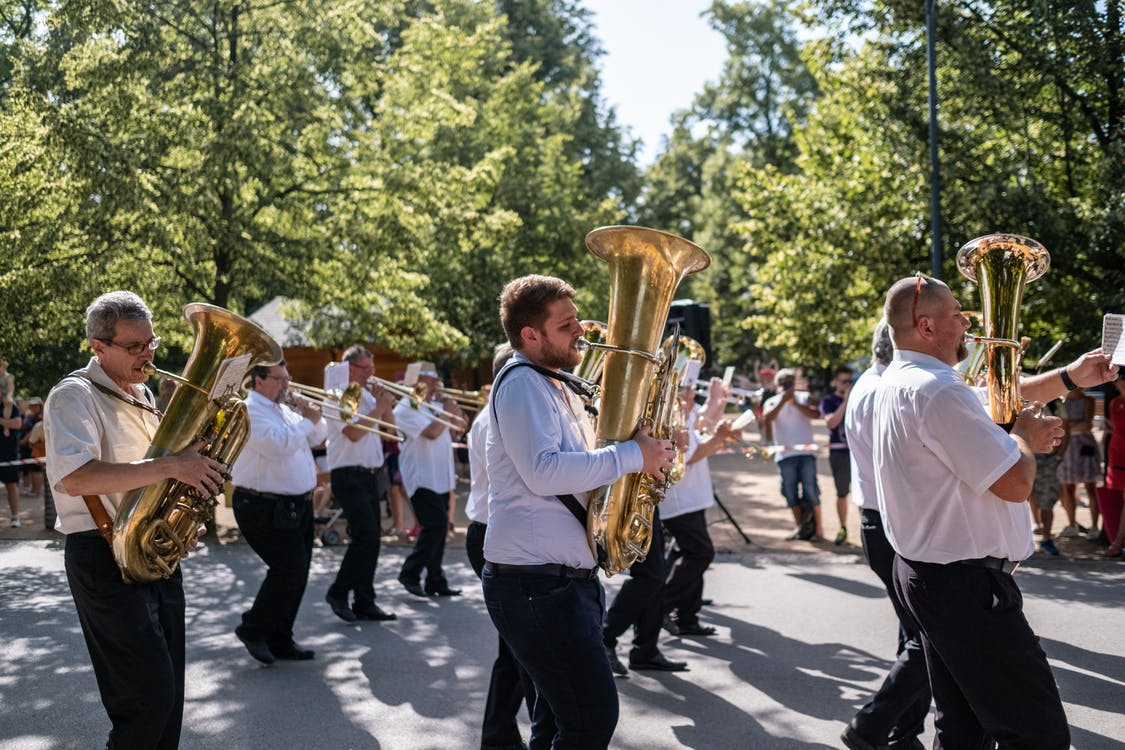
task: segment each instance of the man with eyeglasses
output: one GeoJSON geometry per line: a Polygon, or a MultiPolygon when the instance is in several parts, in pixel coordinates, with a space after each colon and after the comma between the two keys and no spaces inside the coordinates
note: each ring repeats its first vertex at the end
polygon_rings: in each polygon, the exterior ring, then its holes
{"type": "MultiPolygon", "coordinates": [[[[373,583],[380,551],[381,534],[380,499],[388,486],[382,443],[378,435],[357,425],[346,424],[331,414],[327,442],[327,459],[331,474],[332,497],[343,509],[347,519],[350,541],[334,581],[326,593],[326,601],[335,615],[346,622],[361,620],[388,621],[397,619],[397,615],[378,607],[373,583]],[[349,604],[349,595],[354,595],[354,604],[349,604]]],[[[374,355],[363,346],[353,345],[343,352],[342,361],[348,363],[349,381],[364,385],[356,412],[386,422],[394,422],[393,408],[396,398],[383,388],[374,389],[375,395],[366,387],[375,370],[374,355]]]]}
{"type": "MultiPolygon", "coordinates": [[[[1069,732],[1059,693],[1043,650],[1022,611],[1022,595],[1011,573],[1035,551],[1028,508],[1024,507],[1037,472],[1034,454],[1051,451],[1063,437],[1060,418],[1040,415],[1037,403],[1022,411],[1008,432],[991,421],[978,393],[969,387],[954,367],[966,355],[965,336],[969,323],[949,288],[940,281],[919,276],[898,280],[888,291],[884,310],[896,350],[876,389],[872,410],[872,453],[879,510],[888,542],[895,549],[894,586],[903,604],[919,625],[936,708],[936,748],[1022,747],[1061,750],[1069,747],[1069,732]]],[[[1069,389],[1091,387],[1113,378],[1117,368],[1097,349],[1057,371],[1021,378],[1021,395],[1035,403],[1053,399],[1069,389]]],[[[847,747],[865,749],[876,745],[857,741],[847,747]]]]}
{"type": "Polygon", "coordinates": [[[86,310],[86,334],[94,355],[85,367],[64,378],[50,392],[45,407],[47,473],[58,513],[55,528],[66,535],[64,559],[67,578],[93,666],[102,701],[112,723],[108,747],[176,748],[179,741],[183,713],[185,668],[185,604],[180,567],[169,578],[147,583],[125,583],[98,525],[110,521],[130,491],[173,478],[209,495],[220,491],[226,466],[200,453],[201,442],[169,456],[144,458],[160,419],[151,392],[143,385],[147,377],[143,369],[160,340],[153,334],[151,311],[135,293],[118,290],[101,296],[86,310]]]}
{"type": "Polygon", "coordinates": [[[326,426],[319,407],[304,398],[295,398],[293,409],[281,402],[286,398],[290,378],[284,359],[278,365],[253,366],[246,403],[251,432],[232,469],[233,494],[232,502],[235,518],[248,544],[269,567],[251,608],[244,613],[235,633],[253,658],[267,665],[277,660],[306,660],[314,658],[314,651],[300,647],[293,639],[293,627],[307,583],[313,546],[313,525],[312,494],[317,482],[312,448],[326,439],[326,426]]]}
{"type": "Polygon", "coordinates": [[[846,523],[851,482],[851,459],[844,428],[844,419],[854,374],[848,366],[838,366],[831,384],[832,390],[820,400],[819,411],[829,431],[829,461],[836,490],[836,506],[839,524],[839,528],[834,540],[834,545],[841,546],[847,539],[846,523]]]}

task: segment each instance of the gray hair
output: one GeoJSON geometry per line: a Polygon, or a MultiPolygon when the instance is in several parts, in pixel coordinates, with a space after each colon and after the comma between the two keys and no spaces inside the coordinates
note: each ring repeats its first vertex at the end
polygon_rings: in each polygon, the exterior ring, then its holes
{"type": "Polygon", "coordinates": [[[492,369],[493,379],[497,376],[504,366],[516,353],[509,342],[504,342],[494,347],[492,369]]]}
{"type": "Polygon", "coordinates": [[[872,342],[872,354],[874,363],[883,365],[887,365],[892,361],[894,349],[891,337],[891,329],[886,317],[882,317],[877,324],[874,330],[872,342]]]}
{"type": "Polygon", "coordinates": [[[112,340],[116,333],[116,325],[119,320],[131,320],[152,321],[152,312],[137,294],[129,291],[114,291],[102,295],[89,305],[86,312],[86,335],[88,339],[112,340]]]}
{"type": "Polygon", "coordinates": [[[341,361],[347,362],[351,364],[355,364],[362,359],[374,359],[374,354],[362,345],[356,344],[347,348],[342,355],[341,361]]]}

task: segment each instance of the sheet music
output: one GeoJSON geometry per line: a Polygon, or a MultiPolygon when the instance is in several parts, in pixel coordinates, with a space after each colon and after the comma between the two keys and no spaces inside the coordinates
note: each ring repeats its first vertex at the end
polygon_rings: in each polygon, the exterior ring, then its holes
{"type": "Polygon", "coordinates": [[[725,368],[723,378],[723,385],[728,388],[730,387],[732,382],[735,370],[735,366],[729,366],[725,368]]]}
{"type": "Polygon", "coordinates": [[[1125,315],[1119,314],[1106,314],[1103,319],[1102,348],[1103,352],[1111,355],[1112,364],[1125,365],[1125,338],[1122,334],[1125,323],[1125,315]]]}
{"type": "Polygon", "coordinates": [[[230,394],[240,392],[251,364],[251,353],[246,353],[234,357],[225,359],[220,363],[217,375],[208,397],[213,401],[223,398],[230,394]]]}
{"type": "Polygon", "coordinates": [[[412,387],[416,385],[421,373],[421,362],[413,362],[407,366],[403,380],[403,384],[407,386],[412,387]]]}
{"type": "Polygon", "coordinates": [[[324,390],[334,392],[338,394],[342,393],[349,385],[350,368],[347,362],[340,362],[338,363],[331,363],[325,366],[324,385],[324,390]]]}

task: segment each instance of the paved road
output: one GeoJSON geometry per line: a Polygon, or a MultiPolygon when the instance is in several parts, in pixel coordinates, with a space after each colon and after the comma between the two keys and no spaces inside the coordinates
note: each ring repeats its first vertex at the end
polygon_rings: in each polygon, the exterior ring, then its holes
{"type": "MultiPolygon", "coordinates": [[[[393,579],[404,549],[389,548],[380,563],[379,603],[400,613],[399,622],[348,626],[336,619],[321,599],[343,549],[319,548],[297,627],[298,640],[318,651],[315,661],[260,667],[232,635],[240,612],[249,604],[262,573],[259,561],[244,544],[213,544],[185,561],[190,665],[183,748],[373,748],[434,750],[474,748],[495,641],[478,586],[459,547],[448,550],[452,583],[466,590],[455,600],[423,600],[408,596],[393,579]]],[[[619,682],[623,711],[613,746],[620,749],[837,748],[840,728],[878,683],[893,657],[895,633],[891,611],[875,578],[855,555],[768,553],[723,556],[707,575],[707,592],[716,602],[704,615],[720,632],[713,639],[664,639],[666,654],[691,662],[691,672],[670,675],[636,674],[619,682]]],[[[108,728],[66,587],[58,540],[0,540],[0,750],[39,750],[98,747],[108,728]]],[[[1075,749],[1125,748],[1125,609],[1125,565],[1106,561],[1041,561],[1018,571],[1029,615],[1051,659],[1072,726],[1075,749]]],[[[608,582],[611,596],[621,577],[608,582]]]]}

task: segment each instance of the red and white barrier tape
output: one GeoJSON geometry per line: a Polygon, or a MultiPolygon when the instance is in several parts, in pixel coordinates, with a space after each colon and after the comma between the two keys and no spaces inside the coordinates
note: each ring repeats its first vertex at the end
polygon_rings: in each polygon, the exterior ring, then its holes
{"type": "Polygon", "coordinates": [[[46,462],[45,458],[40,457],[38,458],[33,458],[21,459],[6,461],[0,461],[0,467],[9,466],[15,466],[37,464],[45,464],[46,462]]]}

